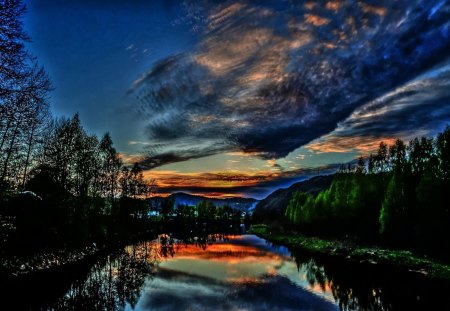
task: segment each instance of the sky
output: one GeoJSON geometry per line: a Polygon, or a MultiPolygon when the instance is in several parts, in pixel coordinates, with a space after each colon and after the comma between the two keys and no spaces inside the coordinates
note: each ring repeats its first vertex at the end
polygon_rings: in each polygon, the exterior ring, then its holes
{"type": "Polygon", "coordinates": [[[100,136],[108,130],[124,162],[128,164],[138,162],[146,169],[145,176],[156,179],[161,195],[180,191],[217,197],[248,196],[261,199],[274,190],[315,175],[333,173],[339,165],[375,151],[381,140],[391,144],[396,138],[408,140],[416,136],[433,136],[450,124],[450,1],[433,0],[345,1],[244,0],[240,1],[187,0],[175,1],[26,0],[28,11],[24,19],[25,28],[33,40],[27,46],[46,69],[55,87],[50,99],[55,116],[70,116],[79,111],[85,129],[100,136]]]}

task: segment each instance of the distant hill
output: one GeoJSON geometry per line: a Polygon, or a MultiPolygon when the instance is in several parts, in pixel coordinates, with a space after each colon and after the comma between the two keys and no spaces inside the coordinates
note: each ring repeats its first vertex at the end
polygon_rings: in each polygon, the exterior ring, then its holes
{"type": "MultiPolygon", "coordinates": [[[[189,193],[177,192],[179,193],[174,193],[169,196],[173,197],[175,201],[175,206],[180,205],[178,204],[196,205],[202,201],[207,201],[212,203],[217,206],[222,206],[227,205],[234,209],[244,211],[252,211],[256,205],[259,201],[257,199],[251,198],[233,197],[220,199],[218,198],[210,198],[202,196],[187,194],[189,193]]],[[[156,201],[160,200],[160,198],[155,198],[156,201]]]]}
{"type": "Polygon", "coordinates": [[[330,185],[334,175],[326,175],[324,176],[317,176],[304,181],[298,182],[292,185],[288,188],[283,188],[276,190],[256,205],[253,216],[256,221],[264,221],[262,220],[272,221],[280,218],[284,216],[285,210],[292,196],[294,191],[301,191],[309,193],[316,194],[330,185]]]}

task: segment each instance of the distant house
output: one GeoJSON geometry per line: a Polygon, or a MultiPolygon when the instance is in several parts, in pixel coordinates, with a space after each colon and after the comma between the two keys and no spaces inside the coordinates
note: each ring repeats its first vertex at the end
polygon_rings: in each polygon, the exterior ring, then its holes
{"type": "Polygon", "coordinates": [[[158,217],[160,214],[161,213],[157,210],[151,210],[148,212],[148,216],[151,217],[158,217]]]}

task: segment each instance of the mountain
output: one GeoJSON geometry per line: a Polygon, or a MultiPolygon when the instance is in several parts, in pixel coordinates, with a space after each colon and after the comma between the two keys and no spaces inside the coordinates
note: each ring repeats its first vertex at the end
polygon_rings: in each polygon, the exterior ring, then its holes
{"type": "Polygon", "coordinates": [[[257,203],[252,217],[257,221],[272,221],[280,218],[284,216],[285,210],[292,196],[294,191],[301,191],[309,193],[316,194],[330,185],[334,175],[325,175],[323,176],[317,176],[294,184],[287,188],[282,188],[275,191],[265,198],[257,203]]]}
{"type": "Polygon", "coordinates": [[[175,206],[181,204],[192,205],[196,205],[202,201],[207,201],[212,203],[216,206],[223,206],[227,205],[234,209],[242,211],[252,211],[257,204],[258,200],[251,198],[233,197],[220,199],[218,198],[212,198],[180,192],[174,193],[168,196],[174,198],[175,202],[175,206]]]}

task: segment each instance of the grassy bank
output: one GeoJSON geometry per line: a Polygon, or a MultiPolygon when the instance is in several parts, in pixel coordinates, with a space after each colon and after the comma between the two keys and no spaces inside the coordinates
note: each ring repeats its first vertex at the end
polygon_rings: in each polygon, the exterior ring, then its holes
{"type": "Polygon", "coordinates": [[[251,233],[277,244],[282,244],[289,247],[298,248],[314,254],[319,254],[339,258],[343,258],[353,262],[394,266],[400,269],[422,274],[437,279],[450,280],[450,264],[445,264],[438,261],[415,254],[410,251],[386,249],[375,247],[360,246],[347,241],[335,240],[326,240],[313,237],[307,237],[300,235],[296,235],[283,233],[283,234],[272,232],[268,226],[264,225],[253,225],[251,233]]]}

